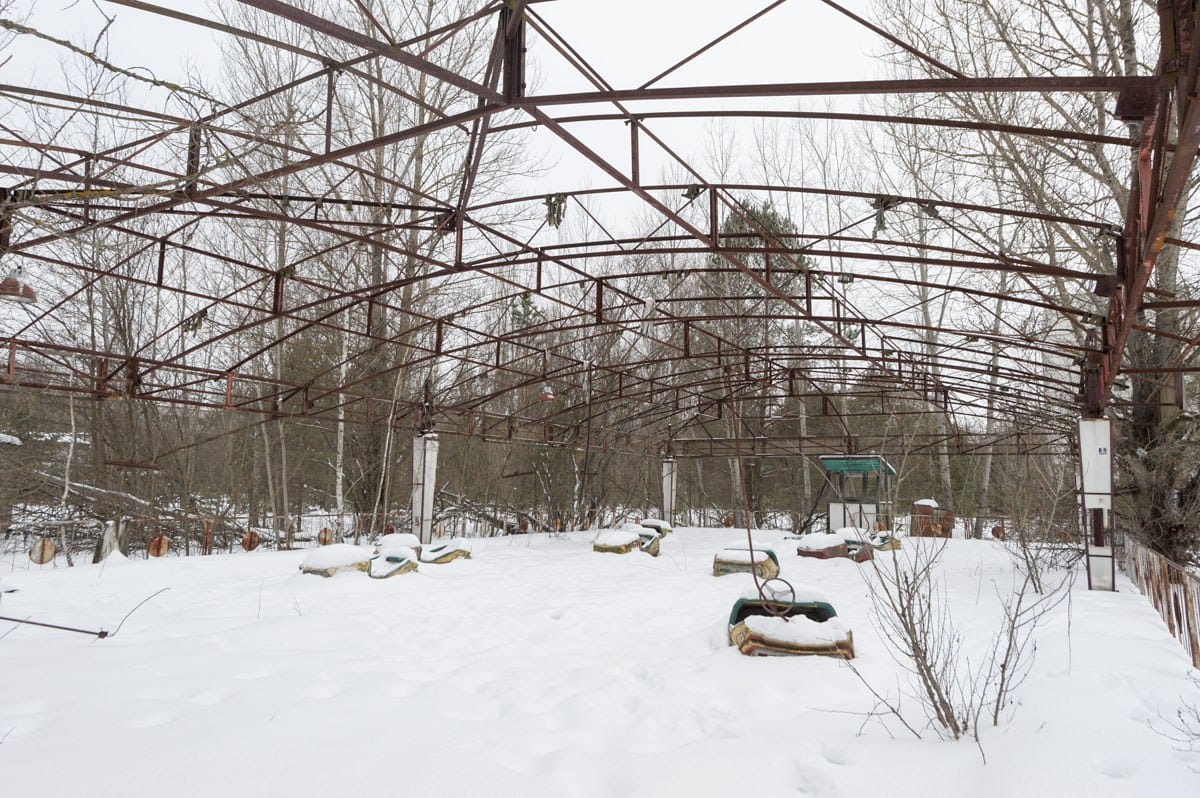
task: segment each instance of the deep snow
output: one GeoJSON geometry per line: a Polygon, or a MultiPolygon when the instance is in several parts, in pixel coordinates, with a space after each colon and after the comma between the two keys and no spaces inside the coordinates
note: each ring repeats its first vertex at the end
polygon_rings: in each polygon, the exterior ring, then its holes
{"type": "MultiPolygon", "coordinates": [[[[0,623],[0,795],[18,797],[357,796],[929,796],[1194,796],[1200,793],[1200,754],[1183,752],[1157,731],[1183,700],[1200,705],[1188,660],[1145,599],[1122,577],[1118,594],[1088,593],[1078,579],[1071,603],[1062,605],[1040,630],[1034,671],[1020,689],[1011,721],[982,735],[986,766],[974,743],[914,740],[863,716],[875,703],[844,664],[829,658],[747,658],[727,646],[726,623],[733,601],[753,584],[750,575],[711,576],[713,553],[745,540],[729,530],[680,529],[662,541],[662,556],[593,554],[592,533],[472,540],[473,557],[381,581],[355,571],[326,579],[298,573],[304,551],[128,561],[66,569],[5,562],[0,577],[0,614],[111,631],[132,606],[163,586],[171,588],[135,612],[116,636],[105,639],[0,623]]],[[[756,543],[775,548],[785,578],[826,594],[855,638],[858,668],[881,692],[894,692],[900,675],[869,621],[862,568],[849,560],[800,559],[782,533],[756,532],[756,543]]],[[[1012,568],[999,543],[953,540],[942,562],[948,593],[971,655],[988,635],[998,590],[1009,590],[1012,568]]]]}

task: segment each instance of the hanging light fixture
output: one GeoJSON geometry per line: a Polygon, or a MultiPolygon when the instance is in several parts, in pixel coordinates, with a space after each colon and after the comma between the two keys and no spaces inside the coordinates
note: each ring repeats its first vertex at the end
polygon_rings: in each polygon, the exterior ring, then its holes
{"type": "Polygon", "coordinates": [[[547,195],[544,199],[544,203],[546,207],[546,223],[556,229],[560,227],[564,217],[567,194],[560,194],[547,195]]]}
{"type": "Polygon", "coordinates": [[[553,402],[555,398],[553,388],[547,376],[548,370],[548,354],[544,349],[542,355],[541,372],[543,381],[539,397],[539,401],[546,403],[553,402]]]}
{"type": "Polygon", "coordinates": [[[0,284],[0,299],[19,302],[32,303],[37,301],[37,292],[25,280],[23,265],[17,265],[0,284]]]}

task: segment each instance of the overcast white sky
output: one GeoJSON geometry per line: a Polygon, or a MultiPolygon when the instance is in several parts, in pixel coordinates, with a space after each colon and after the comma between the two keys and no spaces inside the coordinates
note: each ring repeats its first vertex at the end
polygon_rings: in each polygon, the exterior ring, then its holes
{"type": "MultiPolygon", "coordinates": [[[[769,0],[608,0],[602,4],[585,0],[557,0],[537,5],[537,11],[557,29],[616,87],[636,87],[721,33],[769,4],[769,0]]],[[[868,56],[885,46],[879,38],[817,0],[790,0],[662,81],[659,85],[716,84],[861,79],[880,74],[879,65],[868,56]]],[[[117,19],[110,32],[110,59],[121,66],[147,66],[161,79],[184,83],[192,68],[210,76],[220,73],[216,33],[102,0],[17,0],[18,7],[30,11],[29,23],[48,34],[89,46],[103,22],[96,6],[117,19]]],[[[59,82],[58,65],[47,46],[28,47],[23,41],[0,73],[4,82],[54,86],[59,82]]],[[[541,94],[591,89],[578,74],[565,68],[546,44],[532,40],[530,53],[541,94]]],[[[165,0],[163,4],[188,13],[210,16],[219,0],[165,0]]],[[[870,15],[870,0],[844,0],[844,5],[856,13],[870,15]]],[[[672,142],[687,150],[690,141],[672,142]]],[[[656,170],[651,165],[643,173],[653,176],[656,170]]],[[[704,107],[719,107],[719,103],[707,102],[704,107]]]]}
{"type": "MultiPolygon", "coordinates": [[[[887,46],[880,38],[817,0],[789,0],[657,84],[662,86],[864,79],[881,75],[883,66],[871,57],[887,46]]],[[[771,0],[608,0],[602,4],[585,0],[558,0],[537,5],[537,11],[570,42],[614,87],[637,87],[698,48],[769,4],[771,0]]],[[[122,66],[145,66],[161,79],[183,83],[191,72],[219,76],[220,60],[215,32],[100,0],[16,0],[30,14],[29,23],[51,35],[90,45],[103,21],[98,8],[117,19],[110,31],[109,59],[122,66]]],[[[522,194],[611,185],[609,179],[554,137],[542,134],[529,144],[533,160],[551,168],[548,174],[512,190],[522,194]]],[[[62,82],[53,48],[21,42],[12,60],[0,69],[0,81],[58,88],[62,82]]],[[[536,37],[530,41],[531,66],[538,94],[590,90],[591,86],[536,37]]],[[[688,161],[703,164],[711,124],[660,120],[648,125],[688,161]]],[[[628,163],[628,128],[618,122],[572,126],[572,132],[618,165],[628,163]]],[[[644,139],[642,149],[642,179],[652,182],[679,171],[672,161],[644,139]]],[[[631,224],[639,202],[627,196],[606,208],[606,223],[619,227],[631,224]]],[[[162,0],[162,4],[187,13],[212,16],[219,0],[162,0]]],[[[849,10],[870,17],[872,0],[843,0],[849,10]]],[[[742,147],[749,143],[749,122],[730,125],[742,147]]],[[[694,105],[710,109],[737,105],[737,101],[705,101],[694,105]]],[[[779,108],[796,108],[795,100],[781,99],[770,103],[779,108]]],[[[856,98],[840,99],[839,105],[857,105],[856,98]]],[[[753,102],[761,108],[769,102],[760,99],[753,102]]]]}
{"type": "MultiPolygon", "coordinates": [[[[872,57],[889,46],[881,38],[817,0],[788,0],[660,82],[658,86],[852,80],[882,76],[884,66],[872,57]]],[[[768,5],[772,0],[605,0],[557,0],[536,5],[536,10],[616,88],[635,88],[768,5]]],[[[197,71],[212,83],[220,78],[219,33],[101,0],[17,0],[17,14],[28,11],[30,24],[43,32],[90,47],[104,21],[100,12],[116,17],[109,33],[109,59],[122,67],[147,66],[160,79],[184,84],[197,71]]],[[[545,132],[528,140],[528,160],[545,168],[540,175],[511,179],[506,187],[513,196],[612,186],[612,180],[555,137],[545,132]]],[[[60,51],[25,40],[12,49],[14,57],[0,69],[0,82],[61,88],[60,51]]],[[[708,163],[709,142],[715,124],[703,121],[651,120],[648,127],[711,180],[719,177],[708,163]]],[[[535,93],[587,91],[593,88],[545,43],[532,36],[528,46],[535,93]]],[[[629,162],[629,131],[621,121],[571,125],[571,133],[624,170],[629,162]]],[[[616,235],[633,234],[648,224],[643,204],[633,195],[619,194],[589,204],[608,231],[616,235]]],[[[642,181],[687,180],[673,160],[643,137],[642,181]]],[[[236,0],[157,0],[163,5],[197,16],[214,16],[220,4],[236,0]]],[[[736,139],[727,146],[745,149],[753,142],[752,121],[724,123],[736,139]]],[[[750,100],[749,106],[796,109],[796,99],[750,100]]],[[[849,10],[870,18],[872,0],[841,0],[849,10]]],[[[830,229],[823,220],[804,220],[805,209],[784,208],[798,223],[815,222],[816,229],[830,229]]],[[[708,100],[686,106],[708,109],[737,106],[739,101],[708,100]]],[[[535,243],[553,243],[559,234],[546,228],[535,243]]],[[[851,110],[859,105],[859,98],[839,98],[837,105],[851,110]]],[[[569,214],[568,225],[587,223],[582,213],[569,214]]],[[[730,179],[758,180],[757,174],[727,174],[730,179]]],[[[822,107],[825,99],[804,100],[805,107],[822,107]]],[[[584,110],[555,108],[554,112],[579,113],[584,110]]],[[[859,202],[851,210],[856,214],[867,211],[859,202]]],[[[611,105],[592,109],[611,112],[611,105]]],[[[166,95],[158,90],[155,103],[166,95]]]]}
{"type": "MultiPolygon", "coordinates": [[[[769,4],[768,0],[611,0],[599,4],[588,0],[557,0],[537,5],[537,11],[555,26],[616,86],[636,86],[728,28],[769,4]]],[[[680,83],[719,83],[762,82],[765,75],[779,81],[854,79],[867,76],[873,68],[864,54],[879,50],[878,38],[817,0],[789,0],[676,74],[673,79],[680,83]]],[[[113,60],[148,65],[165,78],[183,78],[185,65],[216,67],[217,57],[213,36],[209,32],[143,12],[97,0],[100,9],[118,19],[111,33],[113,60]]],[[[100,20],[91,0],[19,0],[19,5],[32,10],[31,23],[46,32],[83,43],[97,32],[100,20]]],[[[206,15],[223,0],[161,0],[163,5],[192,14],[206,15]]],[[[870,0],[843,0],[843,5],[858,14],[869,15],[870,0]]],[[[557,90],[557,83],[547,74],[545,90],[557,90]]],[[[5,69],[24,71],[29,65],[16,63],[5,69]]]]}

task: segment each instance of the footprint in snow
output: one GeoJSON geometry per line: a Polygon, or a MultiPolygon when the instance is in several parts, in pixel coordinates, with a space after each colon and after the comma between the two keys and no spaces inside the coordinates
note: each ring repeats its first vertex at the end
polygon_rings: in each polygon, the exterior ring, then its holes
{"type": "Polygon", "coordinates": [[[1098,769],[1100,773],[1114,779],[1126,779],[1132,776],[1136,773],[1137,768],[1135,764],[1129,760],[1116,759],[1112,760],[1107,760],[1100,765],[1098,769]]]}
{"type": "Polygon", "coordinates": [[[796,790],[798,794],[808,796],[815,796],[819,798],[836,798],[842,794],[833,779],[821,770],[797,763],[795,767],[796,790]]]}
{"type": "Polygon", "coordinates": [[[848,754],[848,752],[843,749],[826,746],[822,748],[822,755],[826,761],[833,765],[844,766],[851,764],[851,758],[848,754]]]}
{"type": "Polygon", "coordinates": [[[123,724],[126,728],[151,728],[163,725],[175,719],[176,714],[169,711],[161,710],[137,717],[128,721],[123,724]]]}

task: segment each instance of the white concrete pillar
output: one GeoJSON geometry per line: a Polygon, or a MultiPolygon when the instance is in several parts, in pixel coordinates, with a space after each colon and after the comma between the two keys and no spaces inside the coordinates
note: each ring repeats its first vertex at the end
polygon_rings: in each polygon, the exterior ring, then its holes
{"type": "Polygon", "coordinates": [[[432,543],[432,522],[439,443],[437,433],[426,433],[413,439],[412,497],[411,502],[411,532],[424,544],[432,543]]]}
{"type": "Polygon", "coordinates": [[[676,460],[672,457],[667,457],[662,462],[662,519],[673,526],[676,500],[676,488],[677,484],[676,471],[676,460]]]}
{"type": "Polygon", "coordinates": [[[1112,436],[1110,421],[1102,418],[1084,418],[1079,421],[1080,470],[1079,481],[1089,589],[1115,591],[1115,561],[1111,528],[1112,508],[1112,436]]]}
{"type": "Polygon", "coordinates": [[[117,522],[113,520],[108,520],[104,522],[103,531],[95,549],[93,563],[103,562],[114,550],[118,550],[117,522]]]}

